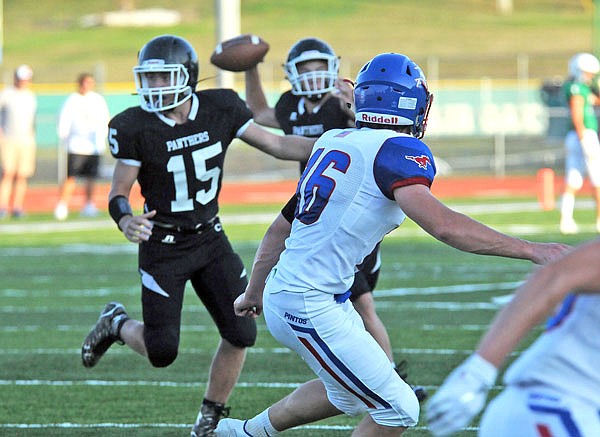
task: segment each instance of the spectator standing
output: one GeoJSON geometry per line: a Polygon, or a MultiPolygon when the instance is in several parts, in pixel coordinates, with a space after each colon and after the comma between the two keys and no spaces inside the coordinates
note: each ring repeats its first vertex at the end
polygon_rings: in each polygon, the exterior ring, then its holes
{"type": "Polygon", "coordinates": [[[106,148],[106,141],[110,116],[107,104],[104,98],[95,91],[96,81],[91,73],[81,73],[77,79],[78,90],[67,98],[60,112],[58,127],[58,134],[60,143],[67,152],[67,177],[62,183],[60,199],[54,211],[55,217],[59,220],[64,220],[68,217],[70,200],[76,185],[76,178],[80,177],[85,180],[85,203],[81,212],[82,216],[91,217],[96,216],[98,212],[93,200],[94,187],[98,177],[101,158],[106,148]]]}
{"type": "Polygon", "coordinates": [[[600,99],[592,90],[593,77],[600,72],[600,62],[594,55],[587,53],[579,53],[572,57],[569,63],[569,78],[564,85],[564,89],[570,112],[571,122],[571,128],[565,138],[566,159],[565,166],[565,188],[562,198],[561,208],[560,231],[564,234],[573,234],[578,232],[578,227],[573,217],[575,202],[575,194],[582,188],[585,176],[588,176],[593,187],[596,206],[596,230],[600,233],[600,143],[598,137],[598,122],[593,106],[600,104],[600,99]]]}
{"type": "Polygon", "coordinates": [[[24,215],[24,201],[27,189],[28,180],[35,172],[36,145],[35,134],[35,119],[37,108],[37,99],[31,88],[33,73],[32,68],[24,64],[18,67],[14,73],[14,86],[7,88],[0,93],[0,147],[2,162],[2,178],[0,182],[0,219],[6,217],[9,213],[11,197],[12,197],[12,217],[19,218],[24,215]]]}

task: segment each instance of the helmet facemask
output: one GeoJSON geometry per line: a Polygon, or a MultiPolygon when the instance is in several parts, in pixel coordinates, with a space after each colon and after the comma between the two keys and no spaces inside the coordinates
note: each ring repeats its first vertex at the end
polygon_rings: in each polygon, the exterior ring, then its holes
{"type": "Polygon", "coordinates": [[[163,60],[144,60],[142,64],[133,68],[136,88],[140,99],[140,105],[145,111],[152,112],[156,112],[168,110],[180,105],[191,97],[193,90],[188,84],[189,80],[189,75],[187,69],[181,64],[165,64],[163,60]],[[153,81],[150,75],[168,75],[169,79],[168,81],[169,85],[163,86],[152,86],[153,81]]]}
{"type": "Polygon", "coordinates": [[[135,84],[140,100],[140,107],[147,112],[158,112],[175,108],[191,98],[197,83],[199,69],[197,54],[191,45],[183,38],[173,35],[162,35],[154,38],[144,45],[138,54],[138,64],[133,69],[135,84]]]}
{"type": "Polygon", "coordinates": [[[305,52],[283,65],[288,79],[292,87],[292,94],[301,96],[305,96],[310,100],[319,100],[326,94],[334,90],[338,76],[339,64],[339,59],[337,56],[325,54],[315,50],[305,52]],[[326,70],[319,70],[303,72],[299,72],[302,63],[309,61],[320,61],[324,62],[326,66],[326,70]]]}

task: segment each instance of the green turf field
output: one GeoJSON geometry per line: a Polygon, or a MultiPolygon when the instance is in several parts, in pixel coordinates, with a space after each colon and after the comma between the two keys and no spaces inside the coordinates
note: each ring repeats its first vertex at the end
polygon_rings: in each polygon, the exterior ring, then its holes
{"type": "MultiPolygon", "coordinates": [[[[79,356],[79,346],[105,303],[113,299],[124,303],[133,317],[140,317],[139,292],[135,246],[125,241],[107,217],[90,220],[70,220],[59,225],[46,216],[29,217],[23,222],[0,223],[0,381],[3,402],[0,411],[0,436],[94,436],[98,435],[130,436],[187,435],[198,410],[212,353],[217,341],[217,332],[203,307],[189,289],[184,308],[180,356],[170,368],[156,369],[125,347],[114,346],[94,369],[83,369],[79,356]]],[[[446,374],[469,353],[499,306],[497,299],[509,294],[533,266],[529,262],[465,254],[445,246],[419,231],[413,223],[406,223],[383,243],[383,265],[376,295],[378,312],[388,328],[397,359],[409,359],[409,379],[434,392],[446,374]]],[[[233,417],[247,417],[258,412],[313,375],[301,360],[277,343],[266,330],[261,317],[257,344],[249,353],[241,379],[230,400],[233,417]]],[[[579,209],[575,215],[585,232],[569,239],[557,233],[558,211],[541,212],[532,200],[523,199],[515,201],[476,201],[450,204],[498,229],[535,241],[562,241],[574,244],[594,237],[591,210],[579,209]]],[[[277,206],[265,206],[258,209],[227,207],[222,214],[225,229],[249,269],[256,246],[277,206]]],[[[358,420],[341,416],[286,433],[291,436],[347,436],[358,420]]],[[[417,428],[404,434],[410,436],[428,435],[423,419],[417,428]]],[[[475,424],[461,435],[475,435],[475,424]]]]}

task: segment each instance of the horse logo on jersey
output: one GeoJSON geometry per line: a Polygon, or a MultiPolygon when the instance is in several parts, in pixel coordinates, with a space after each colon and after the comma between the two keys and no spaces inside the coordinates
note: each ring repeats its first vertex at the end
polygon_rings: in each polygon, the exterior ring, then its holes
{"type": "Polygon", "coordinates": [[[413,161],[418,164],[419,168],[425,169],[426,170],[428,165],[432,165],[429,157],[425,155],[417,156],[413,156],[405,155],[405,159],[413,161]]]}

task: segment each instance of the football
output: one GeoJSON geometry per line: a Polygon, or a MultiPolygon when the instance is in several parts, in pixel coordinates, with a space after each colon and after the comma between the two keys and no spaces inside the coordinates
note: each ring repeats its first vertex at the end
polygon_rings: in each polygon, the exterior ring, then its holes
{"type": "Polygon", "coordinates": [[[245,71],[250,69],[262,61],[269,49],[269,44],[258,36],[250,34],[244,34],[221,42],[217,45],[210,58],[210,62],[217,67],[224,70],[236,72],[245,71]]]}

